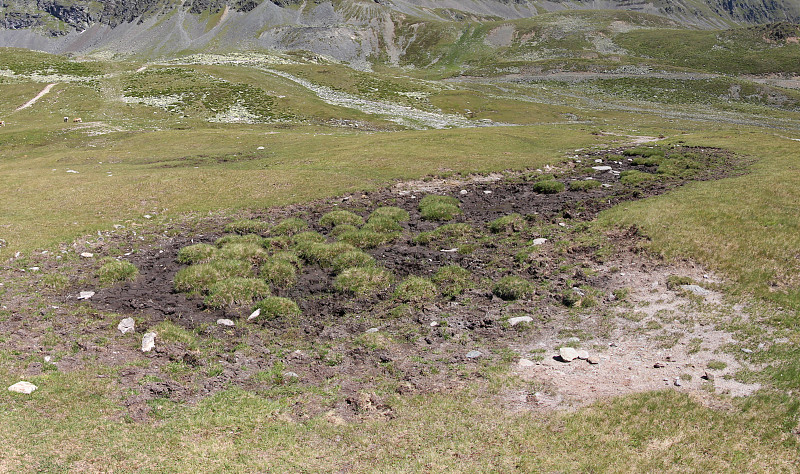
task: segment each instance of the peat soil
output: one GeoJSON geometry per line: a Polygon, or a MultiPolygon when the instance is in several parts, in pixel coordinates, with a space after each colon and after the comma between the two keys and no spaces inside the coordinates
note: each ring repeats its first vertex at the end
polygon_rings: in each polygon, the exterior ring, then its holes
{"type": "MultiPolygon", "coordinates": [[[[51,370],[65,371],[107,366],[120,399],[119,417],[142,421],[150,419],[156,402],[167,399],[179,403],[194,402],[234,385],[268,397],[289,397],[292,415],[299,419],[325,413],[338,419],[359,416],[391,416],[391,395],[446,391],[478,383],[486,389],[522,359],[526,368],[506,401],[525,409],[593,399],[564,395],[562,361],[552,358],[563,345],[600,350],[629,326],[630,320],[614,316],[630,311],[630,294],[649,298],[651,279],[664,280],[681,269],[644,253],[636,228],[603,231],[590,224],[599,212],[622,202],[661,194],[692,180],[718,179],[742,171],[743,160],[725,151],[708,148],[674,148],[673,153],[690,153],[701,166],[687,178],[664,176],[635,185],[623,184],[619,174],[632,170],[653,173],[653,166],[637,165],[619,149],[582,153],[555,168],[459,178],[436,178],[399,184],[372,192],[252,213],[246,217],[274,224],[289,216],[305,219],[312,230],[327,234],[317,223],[322,215],[334,209],[346,209],[365,217],[378,206],[398,206],[411,214],[398,239],[368,251],[396,281],[389,289],[367,296],[346,295],[333,290],[334,271],[307,263],[291,289],[273,288],[273,294],[293,299],[303,312],[300,316],[268,321],[247,321],[251,307],[216,310],[205,307],[203,299],[175,292],[173,279],[183,265],[177,262],[177,251],[196,242],[212,243],[223,235],[224,219],[209,219],[190,228],[175,227],[149,237],[146,246],[135,232],[119,232],[90,247],[98,257],[113,250],[132,249],[121,257],[134,263],[141,272],[135,281],[102,289],[92,273],[100,264],[97,258],[45,263],[37,274],[26,273],[41,288],[47,273],[60,272],[71,276],[68,292],[42,292],[32,314],[21,314],[34,306],[20,294],[4,299],[8,316],[0,322],[0,333],[7,334],[0,348],[14,350],[21,373],[32,376],[51,370]],[[454,298],[439,296],[419,302],[402,301],[393,290],[407,275],[429,277],[446,265],[459,265],[472,274],[466,289],[454,298]],[[419,200],[429,193],[457,197],[462,213],[447,223],[421,219],[419,200]],[[507,302],[492,291],[498,279],[511,275],[525,278],[534,290],[524,297],[507,302]],[[415,236],[453,222],[471,226],[458,235],[424,244],[414,243],[415,236]],[[157,335],[155,349],[144,354],[139,347],[142,334],[165,320],[179,328],[157,335]],[[552,195],[534,191],[535,183],[547,174],[567,185],[567,190],[552,195]],[[524,217],[524,222],[492,234],[486,224],[514,212],[524,217]],[[120,318],[134,316],[137,331],[122,336],[115,328],[120,318]],[[569,182],[592,180],[602,183],[591,190],[570,190],[569,182]],[[97,292],[89,301],[77,301],[77,292],[92,289],[97,292]],[[532,321],[511,326],[509,318],[530,316],[532,321]],[[221,317],[234,320],[234,327],[216,324],[221,317]],[[628,279],[619,268],[629,268],[628,279]]],[[[682,275],[702,279],[703,269],[685,263],[682,275]]],[[[681,304],[691,304],[692,296],[673,292],[681,304]]],[[[601,389],[598,397],[622,392],[601,389]]],[[[594,393],[598,383],[581,389],[594,393]]],[[[614,374],[603,375],[617,385],[614,374]]]]}

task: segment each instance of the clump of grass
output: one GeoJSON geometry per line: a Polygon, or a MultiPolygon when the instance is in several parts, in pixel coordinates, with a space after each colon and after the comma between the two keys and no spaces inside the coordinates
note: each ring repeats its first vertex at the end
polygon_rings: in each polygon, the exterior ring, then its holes
{"type": "Polygon", "coordinates": [[[358,227],[354,225],[348,224],[343,224],[335,226],[330,232],[330,236],[337,237],[347,232],[357,231],[358,227]]]}
{"type": "Polygon", "coordinates": [[[392,279],[391,274],[382,269],[375,267],[352,267],[344,270],[338,275],[334,282],[334,287],[338,292],[360,295],[368,295],[386,289],[391,285],[392,279]]]}
{"type": "Polygon", "coordinates": [[[657,177],[651,173],[647,173],[636,170],[629,170],[623,171],[620,175],[620,182],[626,185],[635,186],[655,180],[657,177]]]}
{"type": "Polygon", "coordinates": [[[217,258],[224,259],[231,259],[245,261],[255,264],[262,262],[268,257],[268,252],[260,244],[252,243],[233,243],[223,246],[217,253],[217,258]]]}
{"type": "Polygon", "coordinates": [[[426,220],[443,221],[451,220],[461,213],[459,206],[459,201],[455,198],[450,196],[430,195],[426,195],[420,202],[419,207],[422,218],[426,220]]]}
{"type": "Polygon", "coordinates": [[[412,241],[417,244],[427,245],[432,243],[448,245],[455,245],[464,241],[472,236],[474,228],[468,224],[462,223],[444,224],[432,231],[419,233],[412,241]]]}
{"type": "Polygon", "coordinates": [[[321,227],[333,227],[344,224],[347,224],[355,226],[360,226],[364,224],[364,219],[360,216],[350,211],[344,210],[335,210],[327,213],[320,218],[319,223],[321,227]]]}
{"type": "Polygon", "coordinates": [[[306,245],[297,247],[303,259],[312,264],[317,264],[323,267],[330,267],[333,263],[334,259],[345,252],[356,250],[356,248],[348,243],[338,242],[332,244],[312,242],[306,245]]]}
{"type": "Polygon", "coordinates": [[[127,261],[110,259],[97,270],[97,276],[101,285],[106,286],[125,281],[132,281],[138,276],[139,272],[138,268],[132,263],[127,261]]]}
{"type": "Polygon", "coordinates": [[[266,234],[269,230],[269,224],[263,221],[247,219],[242,219],[229,223],[224,227],[225,232],[230,232],[238,234],[259,234],[263,233],[266,234]]]}
{"type": "Polygon", "coordinates": [[[549,180],[545,180],[539,181],[533,184],[532,189],[536,192],[542,194],[556,194],[565,191],[565,184],[559,181],[551,179],[549,180]]]}
{"type": "Polygon", "coordinates": [[[376,209],[372,212],[369,218],[371,219],[379,217],[387,218],[395,221],[396,222],[407,222],[410,218],[409,213],[403,209],[398,207],[392,206],[384,206],[376,209]]]}
{"type": "Polygon", "coordinates": [[[177,257],[177,261],[184,264],[193,264],[211,260],[215,257],[217,251],[216,247],[209,244],[201,243],[196,244],[181,248],[178,253],[177,257]]]}
{"type": "Polygon", "coordinates": [[[489,230],[493,233],[499,233],[503,232],[507,233],[518,232],[524,229],[525,220],[523,216],[517,213],[513,213],[494,220],[489,223],[488,226],[489,230]]]}
{"type": "Polygon", "coordinates": [[[280,236],[276,237],[270,237],[262,239],[262,244],[266,249],[271,250],[284,250],[290,248],[293,242],[291,236],[280,236]]]}
{"type": "Polygon", "coordinates": [[[667,285],[668,289],[673,290],[677,290],[683,285],[691,285],[697,283],[691,278],[686,276],[670,275],[667,279],[667,285]]]}
{"type": "Polygon", "coordinates": [[[297,252],[289,250],[275,252],[272,256],[272,259],[284,261],[290,263],[294,266],[299,270],[302,268],[303,264],[302,258],[297,252]]]}
{"type": "Polygon", "coordinates": [[[282,318],[287,318],[300,315],[301,311],[297,304],[292,300],[288,298],[273,296],[271,296],[264,299],[255,305],[254,310],[257,309],[261,310],[259,318],[263,320],[272,320],[282,318]]]}
{"type": "Polygon", "coordinates": [[[417,303],[432,299],[437,295],[438,291],[436,285],[430,280],[426,278],[415,276],[410,276],[399,284],[395,290],[394,294],[394,298],[400,301],[410,303],[417,303]]]}
{"type": "Polygon", "coordinates": [[[569,184],[569,189],[572,191],[585,191],[598,188],[602,185],[599,181],[593,179],[591,180],[571,181],[569,184]]]}
{"type": "Polygon", "coordinates": [[[197,336],[191,332],[168,320],[165,320],[150,328],[149,328],[147,332],[153,332],[157,334],[158,340],[175,343],[183,344],[190,350],[196,350],[199,346],[199,341],[197,336]]]}
{"type": "Polygon", "coordinates": [[[265,239],[259,235],[255,234],[248,234],[242,235],[230,234],[219,238],[215,241],[215,245],[219,248],[229,244],[238,243],[250,243],[264,246],[265,239]]]}
{"type": "Polygon", "coordinates": [[[50,273],[43,276],[41,280],[41,284],[45,287],[55,291],[61,291],[66,290],[69,286],[69,276],[61,273],[50,273]]]}
{"type": "Polygon", "coordinates": [[[260,271],[261,276],[268,282],[280,288],[287,288],[293,286],[297,281],[297,269],[290,261],[274,257],[264,262],[261,266],[260,271]]]}
{"type": "Polygon", "coordinates": [[[398,232],[402,230],[402,226],[396,220],[383,216],[374,216],[369,218],[368,222],[361,229],[380,233],[385,233],[398,232]]]}
{"type": "Polygon", "coordinates": [[[269,230],[269,235],[274,236],[288,235],[290,236],[299,233],[308,227],[307,222],[299,218],[294,217],[288,218],[281,221],[269,230]]]}
{"type": "Polygon", "coordinates": [[[392,241],[399,237],[400,233],[396,232],[378,232],[367,229],[357,229],[359,230],[344,232],[337,237],[339,241],[349,244],[355,247],[363,249],[374,248],[392,241]]]}
{"type": "Polygon", "coordinates": [[[356,267],[370,267],[375,265],[375,261],[373,257],[365,252],[360,250],[351,250],[340,254],[333,259],[332,264],[334,271],[338,273],[347,268],[356,267]]]}
{"type": "Polygon", "coordinates": [[[712,360],[707,363],[707,367],[711,370],[713,370],[718,371],[723,370],[727,367],[727,363],[723,361],[716,360],[712,360]]]}
{"type": "Polygon", "coordinates": [[[664,156],[651,157],[647,158],[638,156],[632,159],[632,165],[652,167],[660,165],[664,156]]]}
{"type": "Polygon", "coordinates": [[[226,278],[235,277],[244,277],[251,276],[252,271],[249,263],[238,260],[216,260],[206,263],[192,265],[181,270],[176,275],[174,280],[175,290],[195,294],[206,293],[210,287],[218,281],[226,278]]]}
{"type": "Polygon", "coordinates": [[[471,286],[471,275],[469,271],[457,265],[451,265],[440,268],[432,278],[432,281],[438,286],[440,293],[444,296],[452,299],[461,294],[471,286]]]}
{"type": "Polygon", "coordinates": [[[265,281],[256,278],[238,277],[232,277],[218,281],[210,287],[204,302],[208,307],[215,308],[222,308],[227,306],[242,305],[250,305],[254,301],[269,295],[269,286],[265,281]]]}
{"type": "Polygon", "coordinates": [[[507,276],[500,279],[493,287],[492,292],[499,297],[507,301],[520,299],[530,295],[533,292],[533,288],[530,282],[518,276],[507,276]]]}

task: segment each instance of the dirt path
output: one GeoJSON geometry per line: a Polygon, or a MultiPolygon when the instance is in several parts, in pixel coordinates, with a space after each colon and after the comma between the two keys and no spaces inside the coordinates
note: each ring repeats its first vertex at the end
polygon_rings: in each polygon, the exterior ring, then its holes
{"type": "Polygon", "coordinates": [[[54,83],[49,84],[40,92],[35,97],[15,110],[18,111],[25,109],[31,106],[37,102],[40,98],[49,93],[52,88],[57,84],[54,83]]]}

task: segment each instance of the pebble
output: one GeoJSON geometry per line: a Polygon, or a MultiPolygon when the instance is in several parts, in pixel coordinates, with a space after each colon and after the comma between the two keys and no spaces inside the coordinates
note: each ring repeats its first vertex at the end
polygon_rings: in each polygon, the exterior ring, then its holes
{"type": "Polygon", "coordinates": [[[600,359],[599,357],[595,355],[591,355],[587,360],[587,361],[589,364],[596,365],[600,363],[600,359]]]}
{"type": "Polygon", "coordinates": [[[655,368],[664,368],[665,366],[665,364],[661,362],[657,362],[652,366],[655,368]]]}
{"type": "Polygon", "coordinates": [[[8,391],[24,394],[30,394],[38,388],[37,386],[29,382],[24,381],[20,381],[8,387],[8,391]]]}
{"type": "Polygon", "coordinates": [[[263,146],[259,146],[258,148],[257,146],[257,150],[263,150],[266,148],[263,146]]]}
{"type": "Polygon", "coordinates": [[[84,252],[80,254],[81,257],[86,258],[93,258],[94,256],[94,254],[90,252],[84,252]]]}
{"type": "Polygon", "coordinates": [[[511,318],[510,317],[508,321],[511,326],[516,326],[517,324],[524,323],[529,323],[533,321],[532,317],[526,316],[521,316],[519,317],[515,317],[511,318]]]}
{"type": "Polygon", "coordinates": [[[677,388],[678,387],[682,386],[682,382],[681,382],[680,378],[676,378],[674,382],[674,384],[677,388]]]}
{"type": "Polygon", "coordinates": [[[580,342],[580,338],[574,336],[567,339],[567,342],[572,343],[578,343],[580,342]]]}
{"type": "Polygon", "coordinates": [[[681,289],[688,291],[696,295],[701,296],[705,296],[710,294],[711,292],[708,290],[697,285],[681,285],[681,289]]]}
{"type": "Polygon", "coordinates": [[[480,351],[474,350],[467,353],[466,356],[469,359],[473,359],[478,358],[482,356],[482,354],[480,351]]]}
{"type": "Polygon", "coordinates": [[[577,357],[578,359],[587,360],[589,359],[589,356],[588,351],[584,350],[578,350],[577,353],[577,357]]]}
{"type": "Polygon", "coordinates": [[[466,190],[461,190],[460,193],[462,195],[467,195],[468,193],[468,191],[466,190]]]}
{"type": "Polygon", "coordinates": [[[753,352],[751,349],[745,348],[741,348],[742,352],[749,354],[753,352]]]}
{"type": "Polygon", "coordinates": [[[547,242],[548,239],[544,238],[537,238],[532,241],[533,245],[539,246],[537,245],[542,245],[547,242]]]}
{"type": "Polygon", "coordinates": [[[121,320],[117,327],[119,331],[123,334],[125,334],[129,332],[133,332],[135,327],[135,322],[133,318],[129,317],[121,320]]]}
{"type": "Polygon", "coordinates": [[[92,291],[81,291],[79,294],[78,299],[81,300],[87,300],[94,296],[96,292],[92,291]]]}
{"type": "Polygon", "coordinates": [[[483,193],[487,195],[490,194],[492,194],[492,191],[490,190],[484,190],[483,193]]]}
{"type": "Polygon", "coordinates": [[[149,332],[151,333],[145,333],[142,339],[142,343],[141,348],[142,352],[149,352],[154,348],[155,342],[156,333],[149,332]]]}
{"type": "Polygon", "coordinates": [[[430,327],[435,327],[439,326],[439,323],[436,321],[434,321],[430,323],[430,327]]]}
{"type": "Polygon", "coordinates": [[[251,313],[248,318],[248,321],[252,320],[256,318],[261,314],[261,310],[259,309],[257,309],[251,313]]]}
{"type": "Polygon", "coordinates": [[[48,363],[52,361],[52,357],[48,355],[44,357],[44,361],[48,363]]]}
{"type": "Polygon", "coordinates": [[[219,325],[231,327],[235,325],[235,324],[232,320],[228,319],[219,319],[215,322],[219,325]]]}
{"type": "Polygon", "coordinates": [[[576,349],[569,347],[563,347],[559,349],[559,355],[563,362],[570,362],[578,357],[578,352],[576,349]]]}
{"type": "Polygon", "coordinates": [[[519,368],[520,367],[531,367],[536,365],[534,362],[528,359],[522,358],[518,363],[519,368]]]}
{"type": "Polygon", "coordinates": [[[376,327],[374,327],[366,330],[365,333],[376,333],[380,330],[376,327]]]}
{"type": "Polygon", "coordinates": [[[299,379],[300,377],[297,373],[290,371],[288,371],[283,373],[283,376],[286,378],[299,379]]]}
{"type": "Polygon", "coordinates": [[[613,167],[609,166],[593,166],[592,168],[593,170],[601,172],[606,171],[611,171],[613,167]]]}

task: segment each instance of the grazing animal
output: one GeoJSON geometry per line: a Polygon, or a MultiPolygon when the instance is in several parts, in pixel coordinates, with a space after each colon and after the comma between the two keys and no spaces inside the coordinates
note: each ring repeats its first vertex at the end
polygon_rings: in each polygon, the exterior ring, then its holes
{"type": "Polygon", "coordinates": [[[82,118],[78,117],[72,120],[74,121],[72,122],[77,123],[82,123],[82,118]]]}
{"type": "Polygon", "coordinates": [[[69,120],[69,117],[64,116],[66,117],[64,117],[64,121],[66,124],[69,120]]]}

